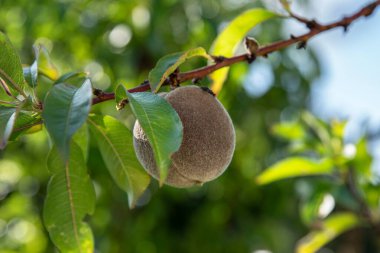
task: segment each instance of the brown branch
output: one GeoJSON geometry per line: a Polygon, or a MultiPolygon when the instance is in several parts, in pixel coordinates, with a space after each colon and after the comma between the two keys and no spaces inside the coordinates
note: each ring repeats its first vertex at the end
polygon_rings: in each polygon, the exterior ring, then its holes
{"type": "MultiPolygon", "coordinates": [[[[371,15],[376,8],[376,7],[380,5],[380,0],[377,0],[367,5],[357,12],[338,21],[326,25],[322,25],[312,20],[308,20],[298,16],[296,19],[301,22],[308,24],[312,23],[317,25],[309,25],[309,32],[299,36],[293,36],[289,39],[276,42],[259,48],[254,56],[260,56],[265,57],[269,54],[287,47],[294,44],[299,44],[300,48],[311,38],[325,31],[340,27],[342,27],[346,31],[349,25],[361,17],[367,17],[371,15]]],[[[243,54],[229,58],[225,57],[220,57],[221,60],[216,62],[215,64],[203,67],[190,71],[177,74],[177,79],[180,83],[194,79],[201,79],[215,71],[224,67],[230,66],[239,62],[249,61],[251,58],[251,54],[243,54]]],[[[114,93],[103,93],[102,96],[95,97],[92,104],[96,104],[105,101],[114,99],[114,93]]],[[[144,83],[132,89],[128,90],[130,92],[141,92],[150,90],[150,86],[148,82],[144,82],[144,83]]],[[[168,85],[167,81],[164,85],[168,85]]]]}

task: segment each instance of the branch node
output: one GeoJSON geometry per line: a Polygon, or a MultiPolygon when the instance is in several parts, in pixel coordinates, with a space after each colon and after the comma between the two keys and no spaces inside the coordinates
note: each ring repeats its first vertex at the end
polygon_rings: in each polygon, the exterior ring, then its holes
{"type": "Polygon", "coordinates": [[[214,61],[216,63],[220,63],[226,60],[226,57],[222,56],[211,56],[211,57],[214,61]]]}
{"type": "MultiPolygon", "coordinates": [[[[248,63],[250,64],[254,61],[256,60],[256,55],[254,54],[250,54],[248,53],[246,57],[248,63]]],[[[266,57],[267,57],[267,55],[263,56],[266,57]]]]}
{"type": "Polygon", "coordinates": [[[296,48],[299,49],[306,49],[307,43],[307,41],[302,41],[298,43],[296,48]]]}
{"type": "Polygon", "coordinates": [[[171,74],[169,76],[170,89],[173,90],[179,87],[180,85],[180,81],[178,77],[179,72],[179,68],[175,68],[177,69],[171,74]]]}
{"type": "Polygon", "coordinates": [[[290,36],[290,38],[293,40],[297,40],[298,37],[293,35],[292,33],[290,36]]]}
{"type": "Polygon", "coordinates": [[[310,30],[314,29],[317,29],[321,27],[321,26],[315,19],[311,19],[313,20],[310,20],[305,23],[308,29],[309,28],[310,30]]]}

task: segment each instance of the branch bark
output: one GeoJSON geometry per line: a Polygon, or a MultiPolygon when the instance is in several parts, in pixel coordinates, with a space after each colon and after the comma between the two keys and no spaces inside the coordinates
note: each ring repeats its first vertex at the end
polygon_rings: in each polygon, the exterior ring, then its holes
{"type": "MultiPolygon", "coordinates": [[[[265,57],[269,54],[298,43],[300,48],[304,47],[306,42],[311,38],[321,33],[335,28],[342,27],[346,31],[353,22],[362,17],[369,17],[380,4],[380,0],[377,0],[365,6],[357,12],[338,21],[324,25],[317,23],[313,20],[308,20],[298,16],[294,17],[294,13],[290,16],[292,17],[308,26],[309,32],[299,36],[290,36],[290,39],[279,41],[259,48],[255,55],[256,57],[260,56],[265,57]],[[315,25],[309,25],[311,24],[317,24],[315,25]]],[[[230,58],[224,57],[219,57],[221,60],[212,65],[203,67],[190,71],[177,74],[177,81],[180,83],[194,79],[200,79],[219,69],[241,62],[249,62],[251,59],[251,55],[247,53],[247,54],[238,55],[230,58]]],[[[115,97],[114,93],[107,93],[103,92],[100,96],[95,97],[93,100],[93,104],[97,104],[106,101],[114,99],[115,97]]],[[[141,92],[150,90],[150,85],[147,81],[138,86],[129,90],[130,93],[137,92],[141,92]]],[[[163,84],[168,86],[169,82],[168,81],[163,84]]]]}

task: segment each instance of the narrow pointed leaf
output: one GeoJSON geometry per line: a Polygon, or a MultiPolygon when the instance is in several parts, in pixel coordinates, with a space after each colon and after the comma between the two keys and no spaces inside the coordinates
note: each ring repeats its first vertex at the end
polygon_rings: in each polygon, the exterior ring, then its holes
{"type": "Polygon", "coordinates": [[[0,106],[0,149],[4,149],[12,132],[16,118],[16,108],[12,107],[10,107],[0,106]]]}
{"type": "Polygon", "coordinates": [[[78,88],[69,84],[61,83],[54,86],[52,88],[48,93],[45,99],[44,105],[44,109],[42,114],[45,124],[50,135],[63,157],[67,160],[69,152],[69,142],[74,133],[80,128],[87,118],[91,106],[92,90],[91,84],[89,79],[86,79],[82,86],[78,88]]]}
{"type": "Polygon", "coordinates": [[[183,135],[183,128],[182,123],[177,113],[167,101],[158,95],[149,92],[133,93],[129,93],[126,89],[126,94],[133,112],[144,131],[153,149],[154,155],[160,174],[160,184],[162,185],[166,178],[168,173],[168,169],[171,163],[171,155],[178,150],[181,144],[183,135]]]}
{"type": "Polygon", "coordinates": [[[333,171],[333,163],[330,159],[325,159],[321,161],[317,161],[309,159],[302,157],[294,157],[285,159],[275,164],[267,169],[256,178],[256,182],[261,185],[284,179],[295,177],[305,176],[322,175],[330,175],[333,171]]]}
{"type": "Polygon", "coordinates": [[[100,116],[88,118],[88,122],[92,134],[95,138],[104,161],[113,179],[120,188],[127,192],[130,207],[133,208],[139,198],[149,185],[150,177],[143,169],[138,160],[134,151],[132,134],[130,130],[117,120],[109,116],[100,117],[100,116]]]}
{"type": "Polygon", "coordinates": [[[58,150],[54,147],[49,155],[48,160],[48,168],[52,175],[48,185],[46,198],[44,203],[43,216],[44,223],[52,241],[61,252],[80,253],[94,253],[94,248],[93,237],[90,227],[82,221],[86,215],[93,213],[95,206],[95,193],[93,185],[87,172],[85,162],[80,148],[73,142],[71,146],[70,156],[68,161],[63,160],[58,150]]]}
{"type": "Polygon", "coordinates": [[[326,244],[331,241],[339,235],[361,224],[358,217],[351,213],[341,213],[332,215],[324,221],[321,225],[321,229],[313,231],[299,241],[296,251],[298,253],[312,253],[317,252],[320,248],[326,244]]]}
{"type": "Polygon", "coordinates": [[[19,90],[14,86],[22,87],[25,81],[23,74],[23,69],[21,63],[20,58],[15,49],[9,40],[6,35],[0,32],[0,77],[6,82],[8,86],[14,88],[12,89],[19,90]]]}
{"type": "MultiPolygon", "coordinates": [[[[217,37],[214,41],[210,50],[209,54],[216,56],[232,57],[234,55],[237,48],[239,44],[250,30],[260,23],[276,16],[277,14],[264,9],[255,8],[246,11],[241,14],[229,23],[226,27],[217,37]]],[[[212,88],[213,92],[218,93],[221,89],[225,80],[226,80],[229,69],[229,66],[224,68],[213,72],[210,76],[213,82],[212,88]]]]}
{"type": "Polygon", "coordinates": [[[210,60],[210,56],[206,52],[204,48],[199,47],[197,48],[188,50],[188,51],[170,54],[163,57],[159,60],[154,68],[150,71],[148,79],[151,86],[151,90],[154,92],[158,92],[159,89],[166,79],[182,64],[189,59],[195,57],[203,57],[210,60]]]}

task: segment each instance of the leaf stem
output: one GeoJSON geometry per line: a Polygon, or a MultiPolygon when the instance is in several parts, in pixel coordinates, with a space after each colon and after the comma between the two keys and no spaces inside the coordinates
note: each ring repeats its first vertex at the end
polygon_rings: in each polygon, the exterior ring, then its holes
{"type": "Polygon", "coordinates": [[[20,94],[25,98],[27,98],[27,96],[21,88],[16,83],[4,70],[0,68],[0,74],[12,84],[12,85],[19,93],[20,94]]]}

